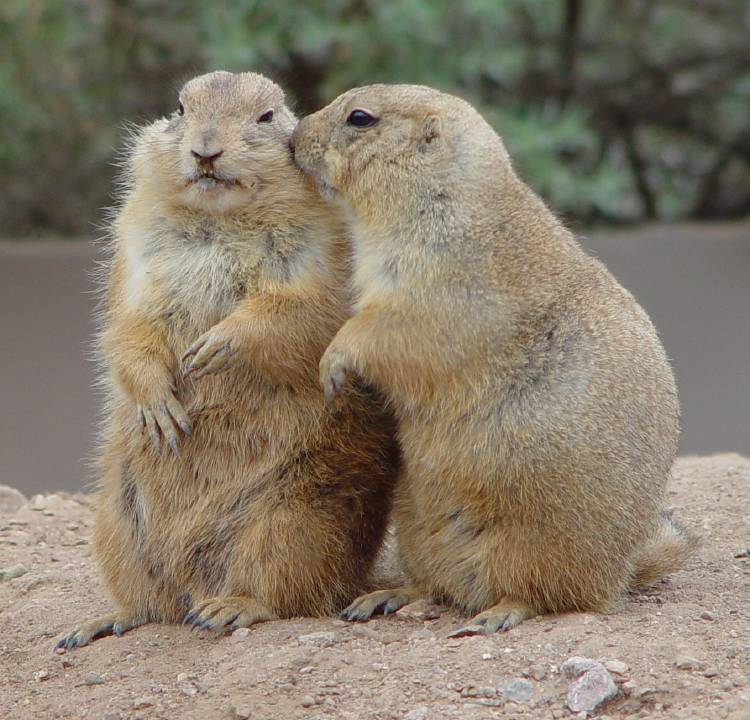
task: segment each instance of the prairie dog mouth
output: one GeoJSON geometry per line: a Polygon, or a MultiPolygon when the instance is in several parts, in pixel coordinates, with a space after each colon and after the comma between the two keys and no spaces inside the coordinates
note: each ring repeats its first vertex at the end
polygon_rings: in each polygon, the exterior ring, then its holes
{"type": "Polygon", "coordinates": [[[237,178],[230,178],[212,173],[194,173],[186,182],[187,187],[193,185],[203,189],[211,189],[237,187],[242,189],[243,185],[237,178]]]}

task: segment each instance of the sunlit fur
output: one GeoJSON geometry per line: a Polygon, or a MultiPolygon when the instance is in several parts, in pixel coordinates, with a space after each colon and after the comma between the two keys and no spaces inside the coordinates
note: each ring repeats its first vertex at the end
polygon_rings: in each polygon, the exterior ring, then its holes
{"type": "Polygon", "coordinates": [[[402,563],[418,590],[472,612],[511,607],[518,611],[495,624],[506,628],[537,612],[608,608],[626,589],[654,581],[680,566],[694,541],[659,512],[678,437],[678,402],[671,368],[648,316],[599,261],[588,256],[537,196],[515,175],[502,141],[476,111],[463,100],[425,87],[378,85],[351,90],[299,124],[294,135],[296,161],[345,212],[353,237],[357,313],[339,332],[321,361],[321,380],[330,389],[337,377],[359,375],[385,392],[397,415],[404,467],[396,494],[394,513],[402,563]],[[362,131],[345,123],[354,108],[365,109],[380,120],[362,131]]]}
{"type": "MultiPolygon", "coordinates": [[[[136,133],[130,150],[121,201],[112,228],[113,253],[106,282],[106,306],[102,319],[101,350],[106,367],[106,413],[94,542],[103,577],[117,603],[120,628],[148,621],[178,621],[190,607],[214,596],[246,599],[256,619],[332,613],[364,588],[386,524],[397,453],[391,420],[371,391],[359,388],[336,416],[325,408],[317,376],[319,358],[347,315],[347,247],[342,223],[293,164],[288,144],[295,122],[279,87],[258,74],[213,73],[190,81],[180,94],[186,113],[159,120],[136,133]],[[162,438],[156,448],[138,422],[136,407],[156,406],[175,395],[192,422],[192,438],[180,433],[178,457],[162,438]],[[234,364],[220,375],[183,376],[182,352],[208,330],[231,343],[234,364]],[[205,141],[223,150],[214,168],[229,184],[205,189],[191,182],[196,166],[190,149],[205,141]],[[275,112],[271,124],[256,121],[268,108],[275,112]]],[[[83,627],[77,645],[106,630],[107,618],[83,627]]]]}

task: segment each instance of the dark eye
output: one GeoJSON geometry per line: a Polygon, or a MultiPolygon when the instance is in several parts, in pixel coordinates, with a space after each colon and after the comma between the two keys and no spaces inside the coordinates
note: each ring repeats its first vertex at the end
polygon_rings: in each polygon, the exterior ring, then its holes
{"type": "Polygon", "coordinates": [[[178,115],[182,116],[183,114],[184,116],[184,106],[182,102],[180,100],[178,103],[178,115]]]}
{"type": "Polygon", "coordinates": [[[267,123],[272,121],[274,115],[273,110],[268,110],[259,117],[257,121],[259,123],[267,123]]]}
{"type": "Polygon", "coordinates": [[[363,128],[370,127],[376,123],[379,119],[362,109],[354,109],[347,118],[347,124],[354,127],[363,128]]]}

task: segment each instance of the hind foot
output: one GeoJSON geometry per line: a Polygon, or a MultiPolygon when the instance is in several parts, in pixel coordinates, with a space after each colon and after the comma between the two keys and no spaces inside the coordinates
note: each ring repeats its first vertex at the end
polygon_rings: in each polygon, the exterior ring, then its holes
{"type": "Polygon", "coordinates": [[[141,625],[145,624],[145,620],[136,616],[115,614],[105,615],[83,624],[70,633],[59,640],[55,647],[69,649],[85,646],[97,639],[111,635],[121,636],[126,632],[141,625]]]}
{"type": "Polygon", "coordinates": [[[339,618],[351,621],[366,621],[374,614],[382,613],[384,616],[395,612],[404,606],[420,598],[424,595],[414,587],[400,587],[394,589],[377,591],[366,594],[359,597],[339,614],[339,618]]]}
{"type": "Polygon", "coordinates": [[[230,596],[228,597],[214,597],[197,604],[187,613],[183,621],[183,625],[191,624],[191,629],[204,629],[218,631],[232,630],[243,627],[249,627],[256,623],[277,619],[276,615],[266,606],[253,598],[241,596],[230,596]]]}
{"type": "Polygon", "coordinates": [[[490,634],[499,630],[506,631],[518,625],[525,620],[538,615],[536,611],[526,604],[506,597],[498,603],[487,610],[475,616],[468,625],[449,633],[448,637],[454,638],[482,634],[490,634]]]}

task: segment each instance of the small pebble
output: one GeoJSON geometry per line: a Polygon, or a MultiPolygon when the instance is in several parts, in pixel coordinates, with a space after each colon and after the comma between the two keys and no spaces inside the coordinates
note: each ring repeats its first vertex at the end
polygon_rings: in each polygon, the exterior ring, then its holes
{"type": "Polygon", "coordinates": [[[243,639],[247,638],[250,634],[250,628],[244,627],[243,628],[239,628],[233,631],[232,638],[239,639],[243,639]]]}
{"type": "Polygon", "coordinates": [[[412,710],[405,716],[405,720],[424,720],[427,718],[427,714],[428,710],[426,706],[421,706],[412,710]]]}
{"type": "Polygon", "coordinates": [[[465,688],[461,692],[461,696],[465,698],[494,698],[497,694],[497,690],[492,687],[476,687],[470,686],[465,688]]]}
{"type": "Polygon", "coordinates": [[[14,579],[28,573],[28,568],[24,565],[19,563],[0,570],[0,582],[14,579]]]}
{"type": "Polygon", "coordinates": [[[520,679],[514,679],[500,687],[500,691],[505,698],[520,703],[528,702],[532,696],[534,686],[529,680],[520,679]]]}
{"type": "Polygon", "coordinates": [[[700,615],[700,619],[711,621],[715,620],[716,618],[715,614],[709,611],[703,611],[700,615]]]}
{"type": "Polygon", "coordinates": [[[90,686],[104,684],[105,682],[104,678],[100,675],[94,672],[87,674],[84,680],[85,684],[90,686]]]}
{"type": "Polygon", "coordinates": [[[580,676],[587,671],[598,667],[602,667],[600,663],[588,658],[577,656],[573,656],[564,661],[560,667],[561,672],[567,679],[574,679],[580,676]]]}
{"type": "Polygon", "coordinates": [[[628,672],[629,666],[625,663],[621,661],[617,660],[609,660],[604,663],[604,666],[609,672],[620,675],[623,675],[628,672]]]}
{"type": "Polygon", "coordinates": [[[35,673],[35,679],[38,681],[44,681],[48,680],[51,676],[50,672],[46,670],[42,670],[35,673]]]}
{"type": "Polygon", "coordinates": [[[327,647],[333,645],[335,641],[335,634],[332,632],[317,632],[315,633],[301,635],[297,638],[300,643],[312,645],[318,647],[327,647]]]}
{"type": "Polygon", "coordinates": [[[303,695],[300,699],[300,704],[304,707],[311,707],[315,705],[315,700],[312,696],[308,695],[303,695]]]}
{"type": "Polygon", "coordinates": [[[703,668],[703,664],[700,660],[690,656],[678,656],[674,663],[675,667],[680,670],[699,670],[703,668]]]}

